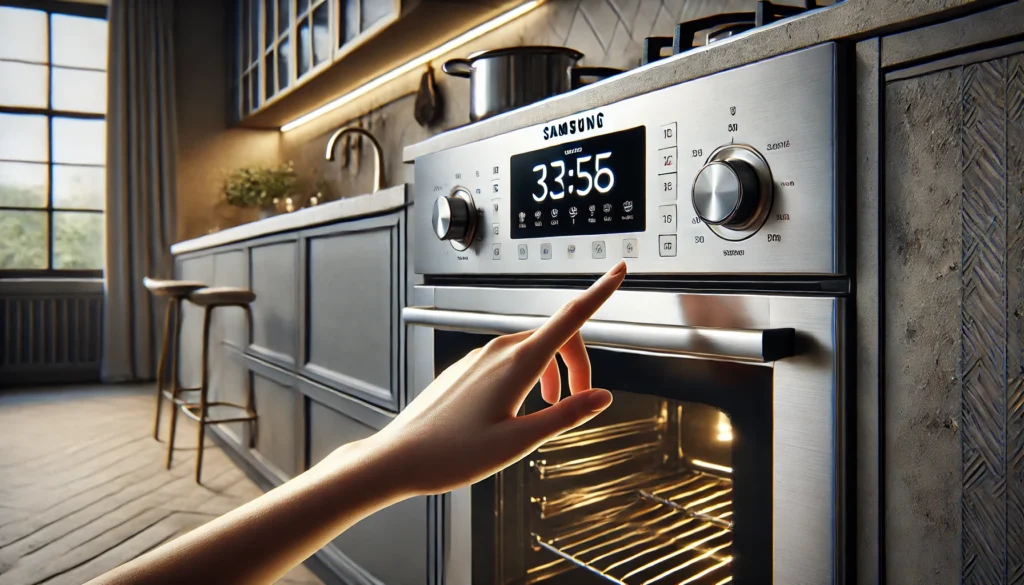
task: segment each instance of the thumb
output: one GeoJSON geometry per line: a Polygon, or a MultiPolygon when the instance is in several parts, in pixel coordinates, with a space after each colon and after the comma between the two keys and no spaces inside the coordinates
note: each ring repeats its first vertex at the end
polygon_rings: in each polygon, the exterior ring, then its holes
{"type": "Polygon", "coordinates": [[[540,444],[557,435],[586,423],[609,406],[613,400],[610,391],[599,389],[590,389],[572,395],[540,411],[524,416],[518,417],[513,421],[512,430],[514,436],[512,440],[520,445],[523,451],[531,450],[540,444]]]}

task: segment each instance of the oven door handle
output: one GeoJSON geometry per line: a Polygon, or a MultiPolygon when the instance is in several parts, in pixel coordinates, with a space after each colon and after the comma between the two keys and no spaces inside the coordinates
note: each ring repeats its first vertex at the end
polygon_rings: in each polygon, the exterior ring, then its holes
{"type": "MultiPolygon", "coordinates": [[[[766,363],[793,356],[795,331],[789,328],[752,330],[628,323],[611,321],[589,320],[580,330],[587,345],[633,351],[665,353],[700,358],[757,363],[766,363]]],[[[536,329],[547,321],[546,317],[445,310],[428,307],[408,307],[402,310],[402,318],[407,324],[423,326],[444,330],[501,335],[536,329]]]]}

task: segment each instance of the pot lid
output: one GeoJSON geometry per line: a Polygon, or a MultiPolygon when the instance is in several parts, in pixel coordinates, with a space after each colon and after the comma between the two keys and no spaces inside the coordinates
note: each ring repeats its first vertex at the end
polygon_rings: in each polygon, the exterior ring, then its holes
{"type": "Polygon", "coordinates": [[[580,52],[572,48],[556,46],[539,46],[521,46],[481,51],[470,55],[467,60],[474,61],[483,58],[495,57],[514,54],[531,54],[558,53],[567,55],[576,60],[582,59],[584,55],[580,52]]]}

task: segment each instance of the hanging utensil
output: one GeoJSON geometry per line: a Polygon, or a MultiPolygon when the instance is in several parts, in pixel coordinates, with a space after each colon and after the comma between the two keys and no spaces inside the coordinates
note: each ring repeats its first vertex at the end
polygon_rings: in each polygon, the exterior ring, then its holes
{"type": "Polygon", "coordinates": [[[428,64],[426,70],[421,78],[419,89],[415,100],[414,111],[414,118],[422,127],[427,128],[436,122],[440,116],[443,105],[441,96],[438,90],[432,66],[428,64]]]}

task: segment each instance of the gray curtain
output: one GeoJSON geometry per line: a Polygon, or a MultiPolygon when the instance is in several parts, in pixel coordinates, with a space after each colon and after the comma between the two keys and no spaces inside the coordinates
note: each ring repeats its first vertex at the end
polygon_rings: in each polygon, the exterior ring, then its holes
{"type": "Polygon", "coordinates": [[[102,376],[107,383],[155,379],[155,357],[158,350],[162,324],[162,303],[155,303],[142,284],[143,277],[171,278],[172,267],[169,247],[175,237],[176,224],[175,215],[175,126],[172,0],[111,0],[109,8],[110,43],[108,77],[106,245],[105,297],[102,376]]]}

